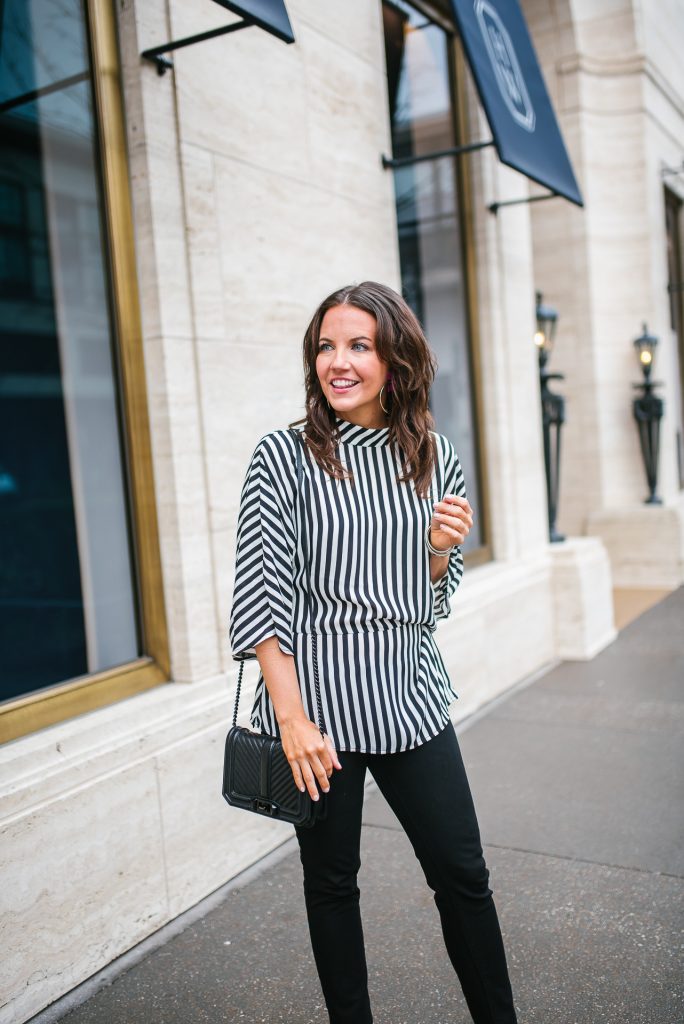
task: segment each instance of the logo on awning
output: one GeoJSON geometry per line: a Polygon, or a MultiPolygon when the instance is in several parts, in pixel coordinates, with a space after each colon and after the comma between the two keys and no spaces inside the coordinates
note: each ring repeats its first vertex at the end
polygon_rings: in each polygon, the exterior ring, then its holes
{"type": "Polygon", "coordinates": [[[528,132],[534,132],[536,120],[535,112],[531,102],[511,38],[497,12],[487,0],[476,0],[475,12],[479,26],[501,95],[511,115],[518,124],[528,132]]]}

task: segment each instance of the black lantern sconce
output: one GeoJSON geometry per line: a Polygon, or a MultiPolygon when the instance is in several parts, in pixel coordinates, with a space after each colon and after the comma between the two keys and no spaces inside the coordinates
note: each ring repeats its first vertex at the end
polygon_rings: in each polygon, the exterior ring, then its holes
{"type": "Polygon", "coordinates": [[[564,375],[559,373],[549,373],[546,369],[546,365],[553,348],[558,318],[557,310],[544,304],[541,292],[536,291],[536,316],[537,328],[534,339],[538,349],[545,467],[546,476],[549,536],[550,542],[562,542],[566,537],[557,532],[556,525],[559,492],[561,427],[565,419],[565,398],[549,390],[548,381],[564,379],[564,375]]]}
{"type": "Polygon", "coordinates": [[[650,494],[645,500],[645,504],[662,504],[662,500],[656,495],[658,467],[660,424],[664,411],[664,401],[653,392],[660,382],[651,382],[651,373],[658,341],[657,336],[649,334],[646,323],[642,327],[642,334],[633,341],[639,363],[643,373],[643,381],[632,386],[642,392],[633,401],[633,414],[638,427],[641,450],[650,494]]]}

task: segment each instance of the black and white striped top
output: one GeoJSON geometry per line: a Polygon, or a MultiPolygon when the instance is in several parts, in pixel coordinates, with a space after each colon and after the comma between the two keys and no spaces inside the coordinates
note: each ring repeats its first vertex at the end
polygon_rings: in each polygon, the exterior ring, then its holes
{"type": "MultiPolygon", "coordinates": [[[[312,626],[318,635],[318,660],[324,724],[337,750],[387,753],[415,747],[438,734],[449,721],[448,705],[457,698],[433,636],[437,621],[450,615],[450,600],[463,575],[461,547],[453,548],[445,575],[432,584],[424,533],[433,513],[432,503],[448,493],[466,496],[463,474],[452,442],[436,433],[438,458],[429,498],[417,497],[413,481],[398,483],[402,463],[389,439],[389,428],[365,428],[336,417],[340,460],[353,471],[355,482],[333,479],[303,450],[305,523],[309,545],[312,623],[308,618],[305,598],[306,576],[302,553],[302,509],[297,492],[295,440],[286,429],[275,430],[260,439],[251,458],[242,490],[237,529],[236,570],[229,632],[233,659],[255,658],[255,644],[276,635],[281,651],[294,656],[305,712],[316,723],[317,715],[312,660],[312,626]]],[[[274,709],[260,672],[250,722],[255,730],[279,736],[274,709]]]]}

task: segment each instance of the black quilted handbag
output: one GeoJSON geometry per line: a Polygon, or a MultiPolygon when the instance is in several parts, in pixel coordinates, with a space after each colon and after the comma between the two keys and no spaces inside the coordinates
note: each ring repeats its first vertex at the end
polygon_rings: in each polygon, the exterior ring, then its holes
{"type": "MultiPolygon", "coordinates": [[[[280,739],[263,733],[258,733],[236,724],[244,663],[244,659],[240,665],[232,725],[226,737],[223,779],[223,796],[230,805],[303,827],[310,827],[327,815],[327,795],[316,782],[320,799],[313,801],[307,789],[303,792],[298,789],[280,739]]],[[[319,681],[316,633],[312,629],[313,664],[319,728],[321,735],[325,734],[319,681]]],[[[306,445],[295,430],[289,430],[296,439],[298,492],[303,499],[302,449],[306,445]]],[[[307,576],[307,604],[311,615],[309,596],[311,592],[310,571],[306,533],[302,516],[303,553],[307,576]]]]}

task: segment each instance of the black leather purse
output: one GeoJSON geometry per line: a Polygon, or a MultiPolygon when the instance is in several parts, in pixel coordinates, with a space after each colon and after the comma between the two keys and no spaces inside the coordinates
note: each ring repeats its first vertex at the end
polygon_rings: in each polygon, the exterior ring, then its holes
{"type": "MultiPolygon", "coordinates": [[[[303,793],[297,788],[290,765],[284,753],[282,743],[278,738],[262,733],[258,733],[236,724],[244,664],[244,658],[240,665],[232,725],[226,737],[222,795],[230,805],[303,827],[310,827],[327,815],[327,793],[321,790],[316,779],[320,799],[313,800],[306,789],[303,793]]],[[[317,635],[312,628],[313,664],[319,728],[321,735],[325,735],[318,669],[317,635]]],[[[302,503],[304,494],[303,484],[302,447],[306,452],[305,443],[295,430],[289,429],[296,441],[298,490],[302,503]]],[[[307,605],[311,621],[310,596],[311,592],[310,569],[304,516],[302,511],[302,531],[303,553],[307,576],[307,605]]]]}

